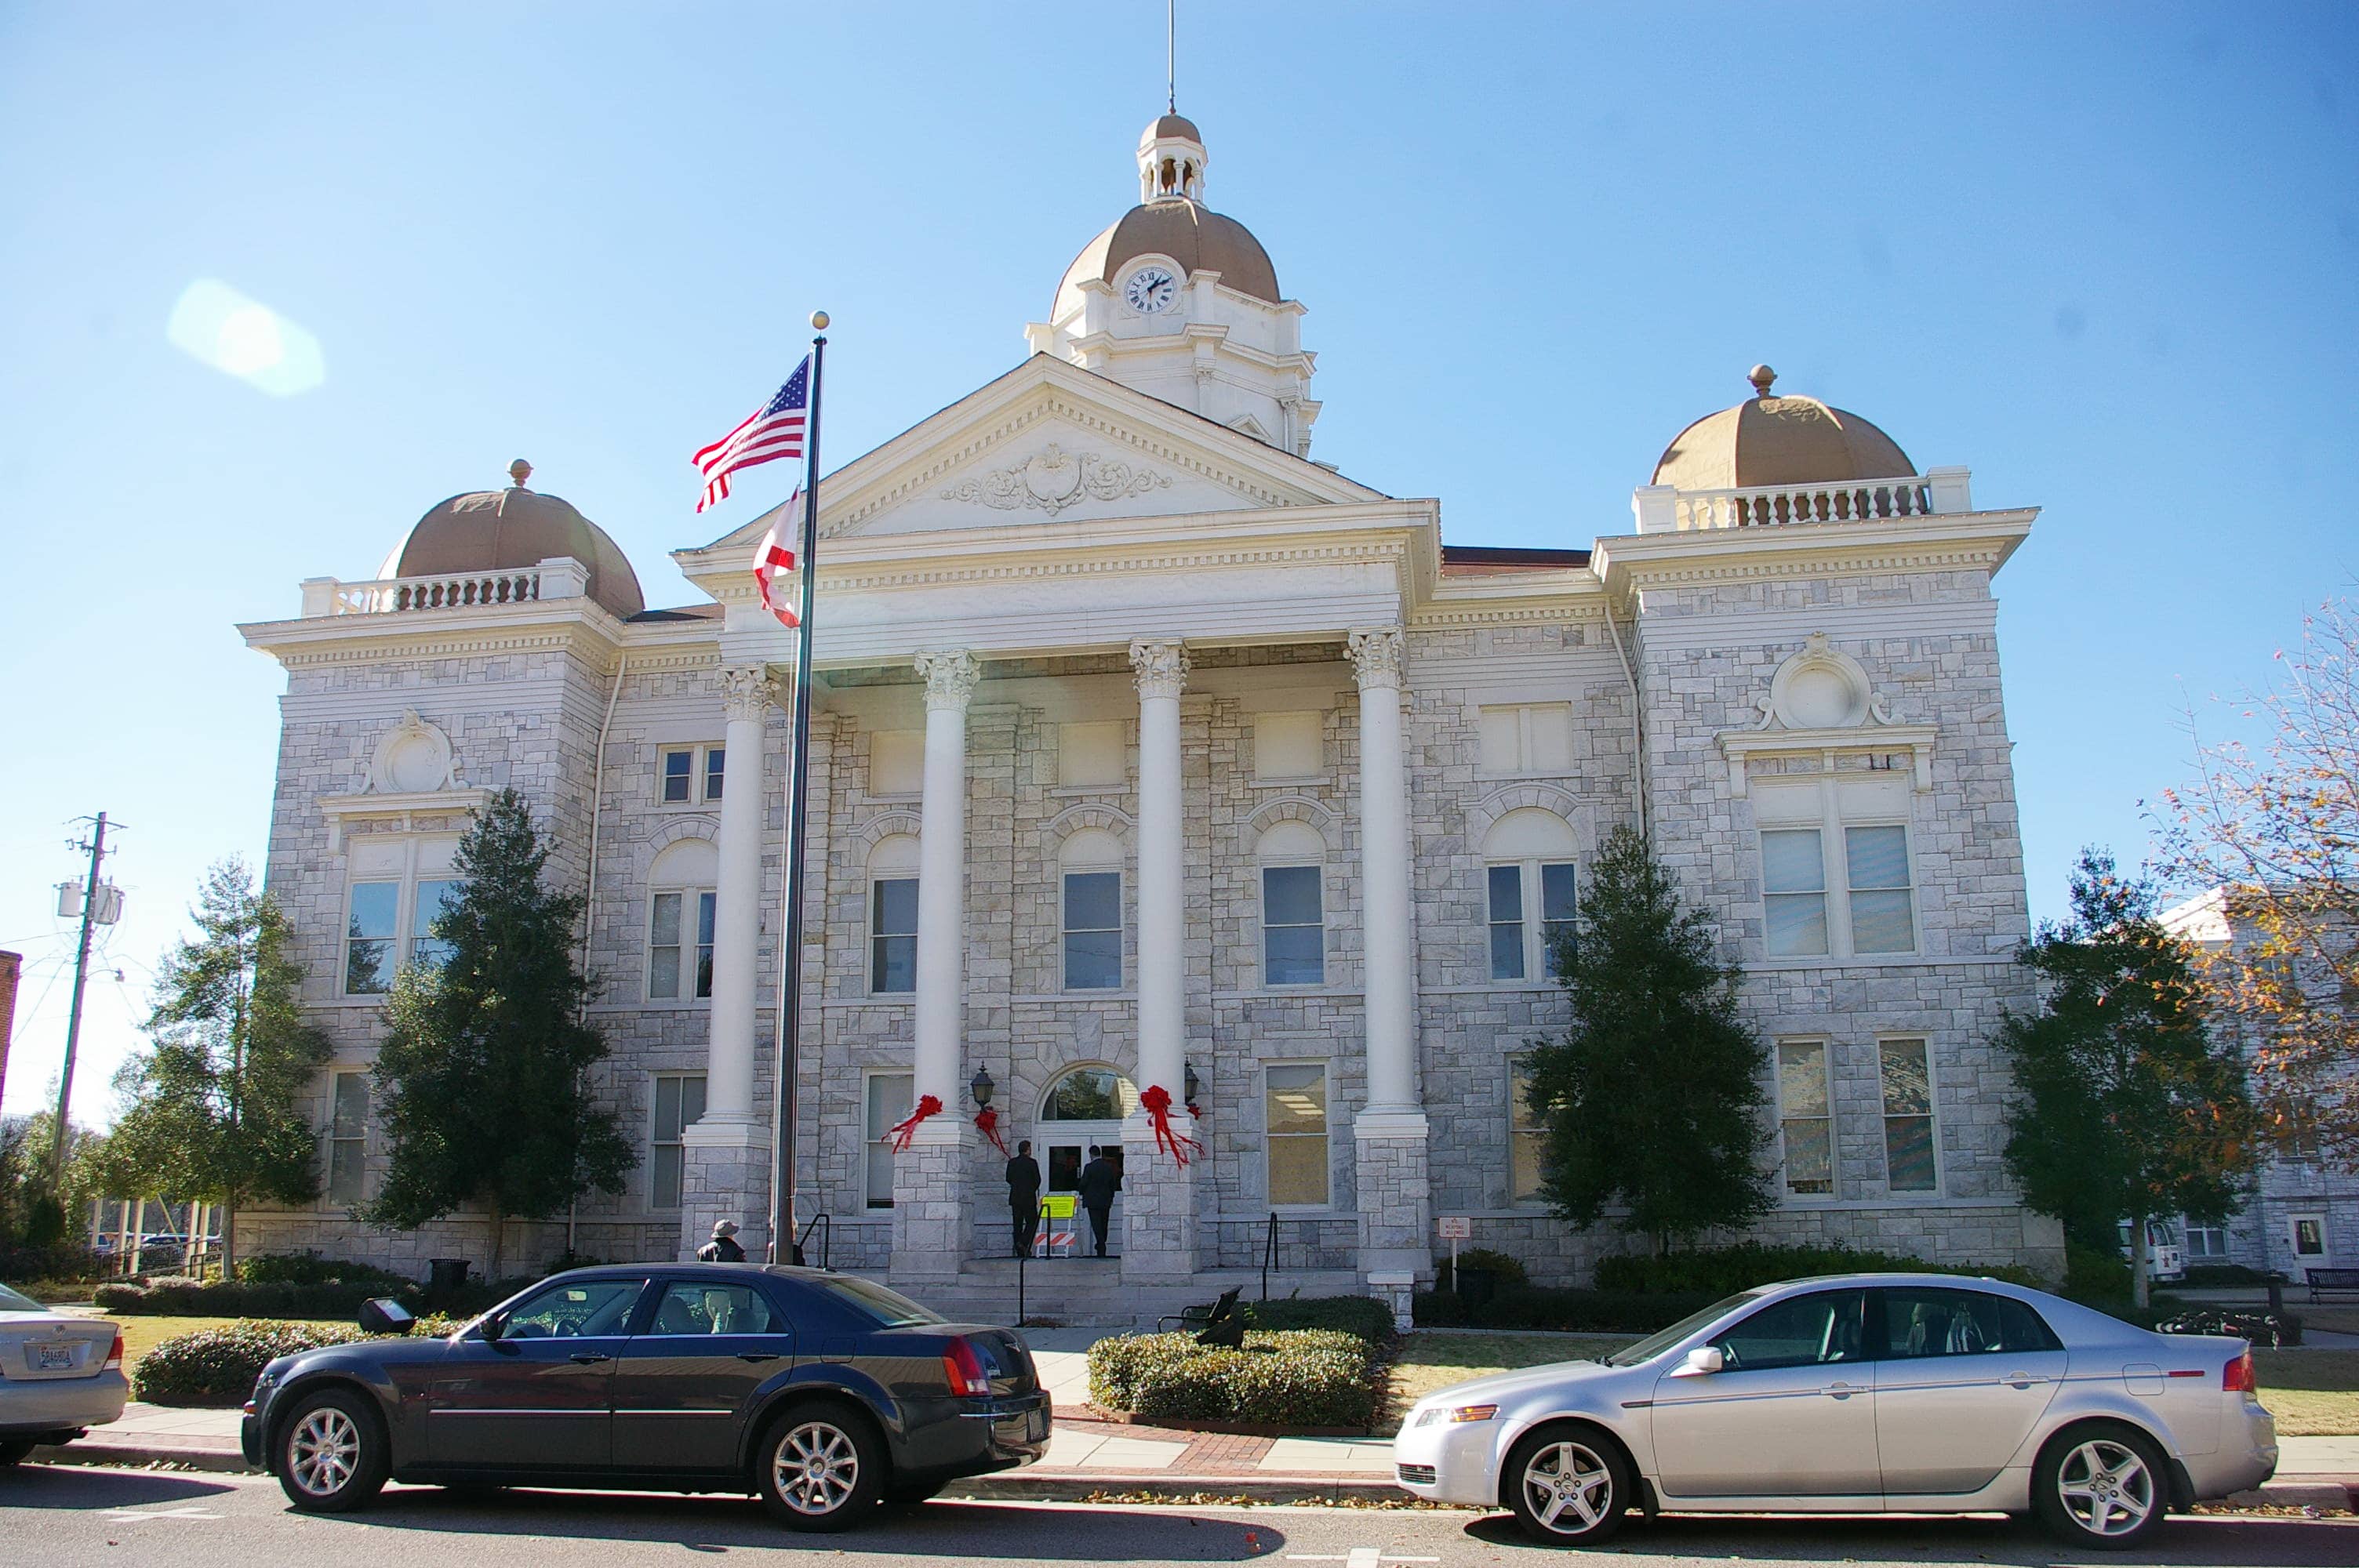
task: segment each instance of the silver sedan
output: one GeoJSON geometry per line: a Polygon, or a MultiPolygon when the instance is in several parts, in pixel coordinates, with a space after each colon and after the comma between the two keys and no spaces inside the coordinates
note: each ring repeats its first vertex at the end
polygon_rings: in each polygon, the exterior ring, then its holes
{"type": "Polygon", "coordinates": [[[2125,1549],[2149,1539],[2169,1511],[2257,1486],[2276,1471],[2275,1422],[2258,1401],[2249,1346],[2234,1338],[2158,1335],[2051,1295],[1986,1279],[1875,1273],[1786,1281],[1738,1294],[1599,1361],[1565,1363],[1473,1380],[1428,1396],[1408,1412],[1393,1445],[1398,1484],[1422,1498],[1512,1509],[1527,1535],[1550,1543],[1593,1544],[1612,1535],[1627,1509],[1745,1512],[2029,1512],[2077,1545],[2125,1549]]]}
{"type": "Polygon", "coordinates": [[[124,1341],[115,1323],[60,1314],[5,1286],[0,1286],[0,1467],[16,1465],[39,1444],[64,1443],[85,1434],[87,1428],[119,1420],[129,1395],[123,1368],[124,1341]]]}

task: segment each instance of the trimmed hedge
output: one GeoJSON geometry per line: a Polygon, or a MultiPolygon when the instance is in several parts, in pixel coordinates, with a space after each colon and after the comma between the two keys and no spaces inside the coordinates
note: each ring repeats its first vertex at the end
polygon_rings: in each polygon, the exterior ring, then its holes
{"type": "Polygon", "coordinates": [[[415,1286],[411,1280],[377,1266],[353,1261],[322,1258],[311,1253],[277,1253],[257,1256],[242,1261],[237,1268],[238,1282],[254,1285],[269,1284],[305,1285],[342,1283],[371,1285],[379,1295],[415,1286]]]}
{"type": "MultiPolygon", "coordinates": [[[[1487,1248],[1474,1248],[1462,1250],[1457,1261],[1460,1268],[1470,1270],[1487,1270],[1494,1277],[1494,1284],[1498,1287],[1521,1286],[1528,1284],[1528,1272],[1522,1261],[1508,1254],[1487,1248]]],[[[1453,1271],[1451,1258],[1443,1255],[1436,1262],[1436,1290],[1445,1292],[1453,1290],[1453,1271]]]]}
{"type": "Polygon", "coordinates": [[[145,1283],[126,1282],[101,1285],[92,1295],[101,1311],[129,1315],[190,1315],[278,1319],[351,1318],[365,1300],[392,1293],[417,1309],[419,1288],[406,1283],[393,1290],[373,1281],[325,1281],[311,1283],[251,1283],[245,1281],[207,1281],[183,1277],[162,1277],[145,1283]]]}
{"type": "Polygon", "coordinates": [[[1366,1430],[1377,1420],[1385,1402],[1376,1342],[1357,1334],[1333,1330],[1248,1331],[1242,1350],[1199,1346],[1190,1334],[1127,1336],[1100,1340],[1089,1352],[1091,1400],[1101,1407],[1151,1419],[1206,1420],[1305,1427],[1345,1427],[1366,1430]]]}
{"type": "Polygon", "coordinates": [[[1600,1292],[1697,1293],[1717,1298],[1771,1282],[1820,1275],[1861,1272],[1923,1272],[1992,1278],[2038,1289],[2041,1281],[2030,1271],[2017,1265],[1946,1265],[1901,1255],[1837,1247],[1819,1248],[1747,1244],[1671,1253],[1663,1256],[1623,1255],[1600,1259],[1595,1271],[1595,1284],[1600,1292]]]}
{"type": "Polygon", "coordinates": [[[2244,1264],[2190,1264],[2178,1285],[2189,1288],[2216,1287],[2246,1285],[2262,1286],[2268,1282],[2270,1275],[2244,1264]]]}
{"type": "Polygon", "coordinates": [[[1372,1342],[1387,1342],[1396,1333],[1391,1310],[1385,1303],[1364,1295],[1319,1298],[1291,1298],[1264,1303],[1243,1303],[1241,1309],[1249,1327],[1273,1331],[1319,1329],[1343,1332],[1372,1342]]]}
{"type": "Polygon", "coordinates": [[[1538,1287],[1504,1289],[1480,1309],[1472,1309],[1455,1293],[1426,1292],[1415,1296],[1413,1310],[1418,1325],[1427,1327],[1473,1327],[1593,1333],[1650,1334],[1731,1293],[1720,1292],[1653,1293],[1538,1287]]]}
{"type": "Polygon", "coordinates": [[[136,1398],[147,1402],[179,1406],[234,1406],[247,1399],[263,1367],[277,1357],[330,1345],[349,1343],[372,1337],[360,1329],[330,1323],[250,1321],[179,1336],[162,1342],[138,1361],[131,1376],[136,1398]]]}

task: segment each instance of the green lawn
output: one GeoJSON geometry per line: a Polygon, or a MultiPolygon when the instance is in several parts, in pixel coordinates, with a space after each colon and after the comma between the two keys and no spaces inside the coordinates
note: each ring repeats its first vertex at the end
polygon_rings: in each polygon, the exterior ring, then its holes
{"type": "MultiPolygon", "coordinates": [[[[1629,1342],[1628,1338],[1551,1335],[1462,1334],[1420,1332],[1407,1337],[1392,1369],[1392,1389],[1399,1411],[1444,1386],[1493,1373],[1592,1357],[1629,1342]]],[[[2262,1402],[2274,1414],[2282,1436],[2359,1435],[2359,1350],[2288,1349],[2255,1351],[2262,1402]]]]}

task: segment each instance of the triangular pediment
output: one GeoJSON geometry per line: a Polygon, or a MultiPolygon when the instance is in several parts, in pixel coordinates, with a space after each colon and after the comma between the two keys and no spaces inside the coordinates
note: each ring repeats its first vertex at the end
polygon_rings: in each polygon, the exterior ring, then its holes
{"type": "MultiPolygon", "coordinates": [[[[1171,517],[1378,501],[1382,493],[1234,430],[1047,354],[1038,355],[825,478],[820,492],[821,537],[836,540],[1142,517],[1171,517]]],[[[768,526],[767,514],[748,521],[705,549],[753,543],[768,526]]]]}

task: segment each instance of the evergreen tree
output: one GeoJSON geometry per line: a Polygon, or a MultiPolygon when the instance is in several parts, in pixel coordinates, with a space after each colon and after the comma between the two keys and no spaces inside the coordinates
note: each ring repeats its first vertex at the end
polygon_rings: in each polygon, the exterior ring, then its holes
{"type": "Polygon", "coordinates": [[[1623,827],[1609,834],[1596,860],[1572,936],[1558,944],[1553,965],[1570,994],[1576,1022],[1560,1041],[1541,1044],[1533,1055],[1530,1098],[1546,1128],[1542,1195],[1558,1214],[1578,1226],[1594,1225],[1613,1207],[1618,1229],[1652,1238],[1658,1254],[1704,1229],[1745,1225],[1770,1208],[1773,1199],[1759,1157],[1768,1138],[1763,1111],[1766,1047],[1737,1011],[1736,973],[1716,963],[1711,923],[1702,911],[1683,907],[1674,882],[1638,833],[1623,827]]]}
{"type": "Polygon", "coordinates": [[[151,1045],[125,1065],[116,1081],[125,1106],[98,1155],[99,1165],[125,1188],[223,1205],[224,1268],[234,1267],[236,1205],[250,1198],[299,1205],[317,1195],[316,1136],[300,1101],[332,1053],[327,1034],[304,1021],[299,1006],[300,963],[290,954],[291,928],[276,903],[256,889],[245,863],[233,858],[210,868],[191,914],[197,929],[166,955],[147,1030],[151,1045]]]}
{"type": "Polygon", "coordinates": [[[2113,1252],[2119,1220],[2130,1222],[2134,1300],[2147,1303],[2148,1220],[2183,1213],[2201,1221],[2218,1221],[2236,1206],[2242,1179],[2253,1169],[2256,1125],[2240,1056],[2232,1045],[2216,1047],[2208,1039],[2199,984],[2188,946],[2158,925],[2151,884],[2120,876],[2109,853],[2084,849],[2071,879],[2071,916],[2060,924],[2045,923],[2017,957],[2046,982],[2047,997],[2038,1014],[2007,1016],[1996,1038],[2011,1060],[2021,1098],[2010,1111],[2006,1158],[2032,1209],[2060,1218],[2076,1240],[2113,1252]]]}
{"type": "Polygon", "coordinates": [[[634,1158],[615,1114],[592,1101],[588,1070],[607,1054],[604,1040],[582,1017],[595,983],[575,965],[575,939],[584,901],[545,890],[540,879],[549,853],[520,795],[503,789],[480,814],[456,850],[457,886],[430,930],[448,955],[438,968],[410,964],[397,975],[386,1009],[387,1030],[374,1074],[391,1159],[385,1185],[362,1217],[408,1230],[473,1203],[490,1211],[489,1272],[499,1278],[506,1219],[544,1217],[592,1188],[618,1194],[634,1158]]]}

